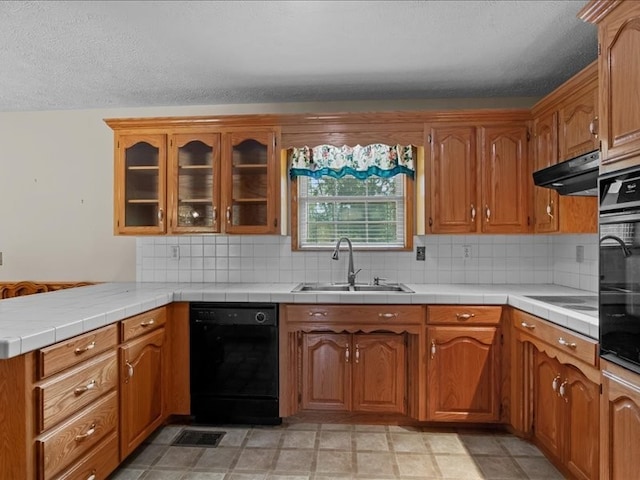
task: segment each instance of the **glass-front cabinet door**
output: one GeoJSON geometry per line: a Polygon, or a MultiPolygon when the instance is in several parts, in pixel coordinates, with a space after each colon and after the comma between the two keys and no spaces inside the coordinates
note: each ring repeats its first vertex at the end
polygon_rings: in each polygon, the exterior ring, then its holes
{"type": "Polygon", "coordinates": [[[116,215],[115,228],[117,234],[147,234],[164,233],[166,229],[166,191],[165,187],[166,165],[166,134],[140,134],[138,135],[119,135],[116,140],[116,176],[115,203],[116,215]]]}
{"type": "Polygon", "coordinates": [[[195,232],[212,233],[220,231],[219,222],[220,178],[219,172],[220,148],[220,135],[216,133],[194,133],[192,134],[177,134],[170,137],[169,163],[170,167],[169,182],[170,229],[171,233],[195,232]]]}
{"type": "Polygon", "coordinates": [[[277,229],[277,180],[275,151],[276,131],[231,132],[224,134],[224,150],[222,194],[224,213],[225,231],[229,233],[275,233],[277,229]]]}

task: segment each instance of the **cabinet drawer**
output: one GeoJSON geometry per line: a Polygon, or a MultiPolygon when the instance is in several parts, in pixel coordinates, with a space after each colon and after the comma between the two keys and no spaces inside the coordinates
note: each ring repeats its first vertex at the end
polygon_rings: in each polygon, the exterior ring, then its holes
{"type": "Polygon", "coordinates": [[[513,321],[514,327],[518,330],[525,332],[529,335],[547,343],[557,348],[590,365],[597,366],[598,350],[598,345],[597,341],[582,336],[540,318],[518,310],[514,310],[513,321]]]}
{"type": "Polygon", "coordinates": [[[37,417],[38,421],[37,425],[39,433],[50,428],[100,397],[117,385],[118,368],[116,351],[113,350],[58,376],[53,377],[36,386],[37,417]]]}
{"type": "Polygon", "coordinates": [[[118,438],[116,433],[114,432],[89,453],[73,465],[67,469],[60,475],[55,478],[55,480],[103,480],[107,478],[109,474],[117,468],[119,464],[118,449],[118,438]]]}
{"type": "Polygon", "coordinates": [[[477,306],[455,305],[445,305],[441,306],[427,306],[427,324],[499,324],[501,319],[502,307],[498,306],[477,306]]]}
{"type": "Polygon", "coordinates": [[[40,480],[48,480],[52,478],[62,470],[74,462],[100,442],[105,436],[116,429],[118,421],[118,404],[117,392],[110,393],[56,428],[36,439],[36,449],[40,480]]]}
{"type": "Polygon", "coordinates": [[[330,305],[285,305],[287,320],[290,322],[313,321],[349,323],[382,323],[401,323],[406,324],[411,323],[422,324],[424,316],[423,306],[393,305],[346,305],[342,306],[330,305]]]}
{"type": "Polygon", "coordinates": [[[72,339],[39,350],[38,354],[39,376],[40,380],[93,357],[117,345],[118,341],[117,334],[117,325],[113,324],[72,338],[72,339]]]}
{"type": "Polygon", "coordinates": [[[122,341],[125,342],[156,329],[164,325],[166,321],[166,307],[161,307],[126,319],[120,322],[121,326],[122,341]]]}

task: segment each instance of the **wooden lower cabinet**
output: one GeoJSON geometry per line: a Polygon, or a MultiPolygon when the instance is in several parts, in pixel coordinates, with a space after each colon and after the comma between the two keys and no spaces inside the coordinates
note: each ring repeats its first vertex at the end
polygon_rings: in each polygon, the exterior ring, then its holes
{"type": "Polygon", "coordinates": [[[406,413],[407,359],[407,352],[405,335],[385,333],[365,334],[340,334],[324,333],[302,333],[302,377],[301,410],[327,410],[341,412],[359,412],[406,413]]]}
{"type": "Polygon", "coordinates": [[[603,391],[601,405],[600,460],[600,480],[636,479],[640,475],[638,459],[638,445],[640,445],[640,375],[631,372],[608,362],[602,361],[602,385],[603,391]]]}
{"type": "Polygon", "coordinates": [[[496,422],[500,420],[500,382],[499,328],[490,326],[431,326],[426,329],[429,352],[428,365],[428,421],[496,422]]]}
{"type": "Polygon", "coordinates": [[[599,385],[593,382],[574,366],[562,364],[539,350],[535,355],[533,418],[534,437],[543,450],[566,468],[576,479],[591,479],[598,478],[598,464],[599,406],[600,398],[599,385]]]}
{"type": "Polygon", "coordinates": [[[120,348],[120,366],[121,370],[120,393],[120,455],[122,460],[128,455],[161,424],[164,419],[163,413],[163,348],[165,333],[164,328],[159,328],[147,334],[123,344],[120,348]]]}

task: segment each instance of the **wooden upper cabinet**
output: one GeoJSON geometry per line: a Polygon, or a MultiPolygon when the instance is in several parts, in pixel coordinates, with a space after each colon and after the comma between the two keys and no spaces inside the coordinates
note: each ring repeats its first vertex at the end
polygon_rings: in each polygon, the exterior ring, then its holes
{"type": "Polygon", "coordinates": [[[169,199],[169,233],[210,233],[219,232],[220,202],[220,135],[216,133],[191,133],[171,135],[169,141],[169,179],[168,183],[169,199]]]}
{"type": "Polygon", "coordinates": [[[640,3],[636,1],[607,2],[596,0],[592,0],[579,12],[579,17],[586,21],[598,24],[599,49],[600,103],[600,134],[602,159],[600,172],[604,173],[640,164],[640,92],[637,87],[640,81],[640,3]]]}
{"type": "MultiPolygon", "coordinates": [[[[534,171],[541,170],[557,163],[558,148],[557,131],[557,114],[555,111],[535,119],[533,128],[534,134],[534,146],[535,153],[533,165],[534,165],[534,171]]],[[[557,213],[558,199],[558,193],[550,188],[534,187],[534,227],[536,232],[543,233],[556,232],[558,229],[558,217],[557,213]]]]}
{"type": "Polygon", "coordinates": [[[278,233],[278,163],[276,157],[276,129],[260,131],[236,131],[223,134],[222,203],[225,225],[224,230],[228,233],[278,233]]]}
{"type": "Polygon", "coordinates": [[[514,124],[510,125],[484,127],[480,129],[482,186],[481,208],[479,213],[482,217],[482,233],[524,233],[528,231],[528,187],[527,175],[529,171],[528,163],[527,126],[514,124]]]}
{"type": "Polygon", "coordinates": [[[598,120],[598,86],[596,77],[587,90],[570,97],[560,105],[559,114],[558,154],[560,162],[599,149],[599,143],[597,136],[598,120]]]}
{"type": "Polygon", "coordinates": [[[166,232],[166,134],[117,134],[115,140],[116,155],[115,160],[115,190],[114,194],[115,228],[115,234],[157,234],[166,232]]]}
{"type": "Polygon", "coordinates": [[[431,233],[475,233],[478,229],[479,208],[477,202],[478,183],[476,153],[476,128],[467,126],[455,127],[432,127],[428,136],[427,161],[429,172],[427,179],[427,203],[428,227],[431,233]]]}

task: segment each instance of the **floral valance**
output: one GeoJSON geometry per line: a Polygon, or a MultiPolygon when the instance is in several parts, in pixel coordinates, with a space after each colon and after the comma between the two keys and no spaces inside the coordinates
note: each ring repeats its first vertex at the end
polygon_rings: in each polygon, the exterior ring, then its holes
{"type": "Polygon", "coordinates": [[[398,145],[372,144],[365,146],[346,146],[338,147],[330,145],[321,145],[314,147],[294,147],[289,150],[290,175],[292,179],[301,176],[309,176],[315,178],[326,176],[341,178],[348,174],[360,179],[365,179],[371,176],[376,176],[387,178],[400,174],[405,174],[413,178],[415,173],[414,164],[414,147],[410,145],[406,146],[398,145]]]}

